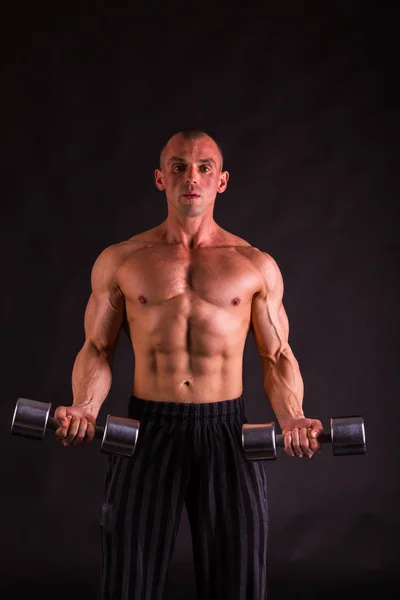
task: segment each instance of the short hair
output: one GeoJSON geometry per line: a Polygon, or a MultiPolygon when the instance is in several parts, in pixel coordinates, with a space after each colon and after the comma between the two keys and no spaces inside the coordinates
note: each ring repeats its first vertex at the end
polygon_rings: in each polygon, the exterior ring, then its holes
{"type": "Polygon", "coordinates": [[[219,151],[221,159],[221,171],[222,169],[224,159],[222,149],[220,145],[210,134],[203,130],[195,128],[187,128],[185,129],[179,130],[170,135],[170,136],[163,146],[160,153],[160,168],[162,168],[162,163],[165,153],[166,148],[168,144],[172,137],[176,135],[181,135],[185,140],[198,139],[202,137],[206,136],[213,140],[217,147],[219,151]]]}

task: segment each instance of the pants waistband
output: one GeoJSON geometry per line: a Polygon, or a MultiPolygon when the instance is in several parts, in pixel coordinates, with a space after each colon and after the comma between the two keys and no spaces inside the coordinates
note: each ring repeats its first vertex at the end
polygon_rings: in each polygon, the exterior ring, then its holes
{"type": "Polygon", "coordinates": [[[186,403],[146,400],[131,396],[129,400],[129,414],[130,418],[139,419],[172,420],[183,420],[188,419],[211,420],[215,419],[222,420],[229,420],[233,418],[244,418],[244,405],[242,397],[230,400],[225,400],[209,403],[186,403]]]}

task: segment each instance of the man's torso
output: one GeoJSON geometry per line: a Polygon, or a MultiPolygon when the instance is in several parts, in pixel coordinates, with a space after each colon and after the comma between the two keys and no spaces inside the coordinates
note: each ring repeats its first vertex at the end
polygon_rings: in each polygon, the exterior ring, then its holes
{"type": "Polygon", "coordinates": [[[180,402],[212,402],[236,398],[242,394],[242,366],[244,345],[250,328],[252,299],[262,289],[262,280],[256,265],[259,251],[243,240],[223,231],[213,246],[186,249],[180,244],[168,244],[159,239],[156,228],[117,245],[117,284],[125,299],[126,315],[125,328],[131,340],[135,358],[134,395],[143,399],[180,402]]]}

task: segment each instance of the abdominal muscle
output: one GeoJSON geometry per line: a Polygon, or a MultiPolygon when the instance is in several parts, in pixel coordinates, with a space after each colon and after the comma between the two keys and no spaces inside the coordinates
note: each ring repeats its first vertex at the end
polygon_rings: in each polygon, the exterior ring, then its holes
{"type": "Polygon", "coordinates": [[[181,353],[177,351],[176,355],[166,357],[159,353],[154,355],[154,363],[156,368],[150,367],[149,362],[135,355],[135,370],[133,390],[133,395],[139,398],[158,401],[166,401],[188,403],[205,403],[238,398],[242,393],[242,386],[241,361],[231,359],[227,360],[220,356],[208,357],[191,357],[192,370],[185,369],[184,364],[188,362],[188,355],[184,357],[181,353]]]}
{"type": "MultiPolygon", "coordinates": [[[[150,400],[189,403],[206,403],[239,398],[242,393],[242,368],[245,331],[236,331],[224,345],[222,340],[205,333],[201,335],[194,331],[193,340],[202,343],[193,343],[194,348],[189,351],[185,343],[172,343],[171,339],[163,347],[158,344],[152,344],[151,336],[145,343],[136,336],[132,341],[135,359],[133,389],[133,395],[139,398],[150,400]],[[204,342],[209,338],[207,352],[204,342]]],[[[182,336],[174,336],[177,341],[182,336]]]]}

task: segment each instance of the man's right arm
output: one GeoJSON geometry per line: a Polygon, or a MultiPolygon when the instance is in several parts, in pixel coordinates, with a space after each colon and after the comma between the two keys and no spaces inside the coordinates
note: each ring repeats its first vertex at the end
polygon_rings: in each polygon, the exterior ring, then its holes
{"type": "Polygon", "coordinates": [[[112,381],[112,364],[116,343],[124,320],[125,308],[124,298],[119,288],[116,276],[117,266],[116,251],[115,247],[108,247],[100,254],[93,266],[91,276],[91,294],[86,307],[84,319],[85,342],[76,357],[72,372],[72,383],[73,401],[72,406],[63,406],[56,408],[55,417],[61,425],[56,432],[56,437],[63,441],[64,445],[78,445],[93,439],[95,422],[100,409],[110,390],[112,381]]]}

